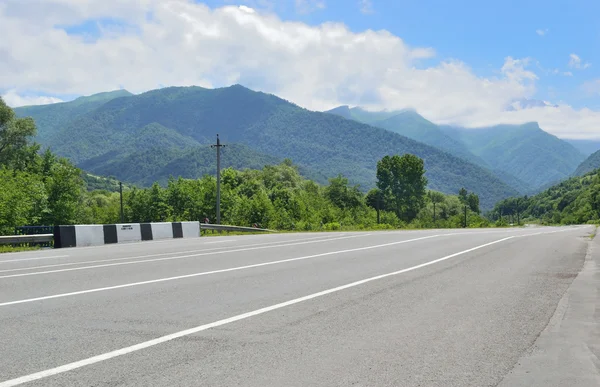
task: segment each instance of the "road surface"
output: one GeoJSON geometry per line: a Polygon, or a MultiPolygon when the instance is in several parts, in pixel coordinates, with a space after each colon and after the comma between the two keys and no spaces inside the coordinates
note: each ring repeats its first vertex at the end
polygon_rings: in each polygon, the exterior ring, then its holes
{"type": "Polygon", "coordinates": [[[0,387],[17,386],[552,386],[599,386],[598,359],[600,344],[596,318],[597,292],[596,265],[600,258],[600,248],[588,237],[595,231],[593,226],[582,227],[286,234],[173,240],[0,255],[0,387]]]}

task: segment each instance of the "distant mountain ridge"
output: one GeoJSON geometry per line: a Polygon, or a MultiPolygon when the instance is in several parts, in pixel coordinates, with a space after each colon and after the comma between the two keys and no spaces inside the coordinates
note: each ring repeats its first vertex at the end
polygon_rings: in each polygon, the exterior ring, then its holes
{"type": "Polygon", "coordinates": [[[485,161],[471,153],[465,145],[447,135],[435,124],[421,116],[416,111],[409,109],[395,111],[373,112],[367,111],[357,107],[351,109],[346,106],[334,109],[326,112],[332,114],[340,115],[347,119],[351,119],[385,129],[399,134],[420,142],[433,146],[465,160],[487,167],[485,161]]]}
{"type": "Polygon", "coordinates": [[[580,164],[574,173],[575,176],[582,176],[588,173],[600,168],[600,150],[593,153],[580,164]]]}
{"type": "MultiPolygon", "coordinates": [[[[581,152],[568,142],[560,139],[542,130],[537,123],[529,123],[521,125],[500,125],[488,128],[467,129],[458,127],[439,126],[421,116],[414,110],[371,112],[355,107],[342,106],[328,111],[328,113],[363,122],[400,134],[443,150],[455,156],[479,165],[492,171],[497,177],[523,194],[535,192],[545,185],[568,178],[585,157],[581,152]],[[386,118],[381,118],[383,113],[386,118]]],[[[524,109],[548,105],[544,101],[528,100],[519,100],[515,103],[522,104],[524,109]]]]}
{"type": "Polygon", "coordinates": [[[597,140],[591,139],[565,139],[565,141],[572,145],[582,153],[586,156],[589,156],[596,151],[600,150],[600,140],[596,139],[597,140]]]}
{"type": "MultiPolygon", "coordinates": [[[[197,87],[172,87],[150,91],[139,95],[118,96],[90,109],[89,102],[85,113],[75,109],[71,119],[64,113],[60,125],[46,125],[46,117],[54,113],[49,104],[45,113],[34,117],[39,124],[40,141],[59,154],[70,158],[90,171],[148,183],[148,179],[164,180],[170,174],[178,172],[176,160],[185,161],[181,156],[192,149],[201,150],[213,142],[215,134],[219,133],[224,143],[247,146],[247,156],[259,164],[289,158],[321,182],[340,173],[366,189],[374,186],[376,162],[385,155],[411,153],[424,158],[431,189],[456,194],[462,186],[480,195],[483,208],[490,207],[499,199],[517,194],[516,190],[504,183],[488,170],[438,149],[390,131],[329,114],[309,111],[273,95],[252,91],[240,85],[217,89],[208,89],[197,87]]],[[[207,159],[197,163],[197,168],[185,169],[189,177],[207,172],[207,159]]],[[[32,110],[16,109],[17,114],[23,116],[32,110]]]]}
{"type": "Polygon", "coordinates": [[[585,156],[570,144],[542,130],[536,122],[519,125],[499,125],[486,128],[470,129],[442,126],[441,128],[452,137],[460,140],[476,155],[482,158],[494,169],[498,169],[510,174],[523,181],[527,182],[534,188],[538,188],[550,183],[566,179],[570,177],[585,156]]]}

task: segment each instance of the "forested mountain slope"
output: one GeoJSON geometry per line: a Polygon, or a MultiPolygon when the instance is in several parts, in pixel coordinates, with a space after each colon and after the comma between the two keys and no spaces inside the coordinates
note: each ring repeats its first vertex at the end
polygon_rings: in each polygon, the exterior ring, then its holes
{"type": "MultiPolygon", "coordinates": [[[[163,178],[166,173],[177,175],[176,165],[171,163],[181,157],[181,151],[214,142],[216,133],[220,134],[223,142],[247,145],[260,165],[259,153],[280,159],[287,158],[318,175],[332,177],[341,173],[365,189],[374,186],[376,162],[385,155],[411,153],[424,159],[430,188],[448,193],[455,193],[463,187],[480,195],[483,207],[488,208],[500,199],[517,193],[514,189],[501,181],[488,170],[435,148],[389,131],[329,114],[309,111],[272,95],[258,92],[237,85],[216,90],[197,87],[173,87],[150,91],[139,95],[115,98],[82,115],[78,115],[58,132],[54,131],[45,137],[45,143],[58,153],[71,158],[80,166],[96,173],[131,176],[135,173],[137,181],[149,182],[151,178],[163,178]],[[113,161],[129,158],[131,173],[126,174],[122,163],[113,161]],[[134,172],[136,168],[143,169],[142,173],[134,172]],[[170,171],[164,169],[169,164],[170,171]]],[[[41,125],[40,132],[46,132],[47,128],[41,125]]]]}
{"type": "Polygon", "coordinates": [[[596,169],[600,168],[600,150],[593,153],[580,164],[577,168],[574,173],[575,176],[581,176],[586,174],[596,169]]]}
{"type": "Polygon", "coordinates": [[[576,176],[559,183],[532,197],[521,197],[509,198],[497,203],[492,213],[493,218],[502,215],[518,215],[517,219],[532,218],[547,223],[578,224],[583,224],[591,222],[596,223],[600,222],[600,180],[599,169],[580,176],[576,176]]]}
{"type": "Polygon", "coordinates": [[[40,142],[45,143],[68,123],[89,112],[97,108],[103,104],[115,98],[133,95],[125,90],[119,90],[117,91],[107,92],[95,94],[91,96],[80,97],[72,101],[68,102],[45,105],[28,106],[20,107],[14,109],[15,113],[18,117],[33,117],[39,130],[35,139],[40,142]]]}
{"type": "Polygon", "coordinates": [[[528,123],[521,125],[502,125],[486,128],[470,129],[442,126],[441,128],[450,136],[463,142],[471,152],[485,160],[492,168],[506,172],[529,184],[534,188],[556,181],[562,180],[571,176],[579,164],[584,160],[585,156],[570,144],[540,129],[537,123],[528,123]]]}

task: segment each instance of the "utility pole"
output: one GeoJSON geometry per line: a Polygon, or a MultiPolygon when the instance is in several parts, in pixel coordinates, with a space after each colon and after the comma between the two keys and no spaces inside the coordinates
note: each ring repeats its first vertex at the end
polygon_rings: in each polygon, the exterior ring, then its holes
{"type": "Polygon", "coordinates": [[[379,190],[377,190],[377,224],[380,224],[380,219],[381,201],[381,193],[383,193],[379,190]]]}
{"type": "Polygon", "coordinates": [[[465,204],[464,209],[464,228],[467,228],[467,207],[465,204]]]}
{"type": "Polygon", "coordinates": [[[120,201],[120,217],[121,223],[124,223],[124,219],[123,202],[123,195],[122,182],[119,182],[120,201]]]}
{"type": "Polygon", "coordinates": [[[216,224],[220,224],[220,185],[221,181],[220,176],[220,148],[225,146],[220,143],[219,135],[217,133],[217,142],[215,145],[211,145],[212,148],[216,148],[217,152],[217,187],[216,210],[216,224]]]}

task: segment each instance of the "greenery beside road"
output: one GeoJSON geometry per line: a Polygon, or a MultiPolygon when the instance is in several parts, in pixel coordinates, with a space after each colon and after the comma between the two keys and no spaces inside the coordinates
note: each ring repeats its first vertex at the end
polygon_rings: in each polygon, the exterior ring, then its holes
{"type": "MultiPolygon", "coordinates": [[[[488,226],[489,222],[479,214],[478,197],[463,190],[457,196],[428,191],[423,159],[410,154],[383,157],[377,164],[377,188],[365,195],[343,175],[329,179],[328,185],[320,185],[303,177],[296,166],[288,159],[277,165],[268,165],[261,169],[236,170],[229,167],[222,171],[222,223],[246,226],[256,225],[277,230],[314,231],[442,227],[462,227],[465,207],[470,227],[488,226]]],[[[40,146],[30,141],[37,131],[32,119],[15,117],[13,112],[0,98],[0,234],[13,234],[15,226],[32,225],[115,223],[120,221],[120,199],[116,181],[85,174],[66,159],[58,157],[49,150],[40,153],[40,146]]],[[[155,182],[150,188],[124,187],[124,222],[173,221],[215,219],[216,178],[206,175],[198,179],[171,178],[164,187],[155,182]]]]}
{"type": "Polygon", "coordinates": [[[596,170],[581,176],[576,176],[562,182],[534,196],[513,197],[498,202],[495,207],[488,216],[499,225],[505,225],[511,223],[535,222],[544,225],[595,224],[600,224],[600,170],[596,170]]]}

